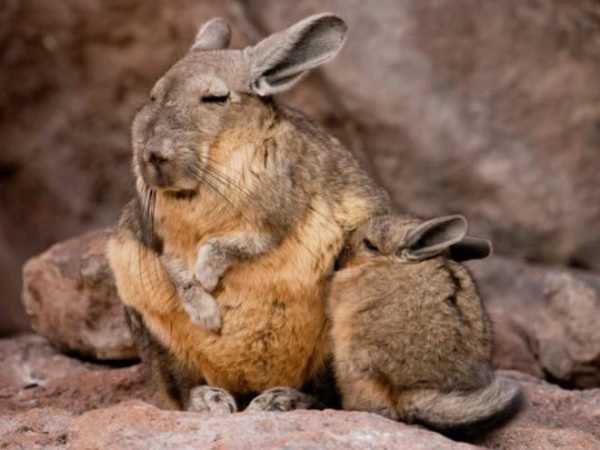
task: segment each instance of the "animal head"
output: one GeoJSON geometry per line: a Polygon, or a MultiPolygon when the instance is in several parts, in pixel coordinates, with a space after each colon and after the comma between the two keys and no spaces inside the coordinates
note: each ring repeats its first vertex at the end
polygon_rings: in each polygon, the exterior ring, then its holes
{"type": "Polygon", "coordinates": [[[189,52],[168,71],[154,86],[148,100],[135,117],[132,129],[132,141],[134,152],[134,168],[139,183],[148,188],[176,192],[196,190],[202,182],[205,166],[211,162],[231,161],[241,157],[234,153],[244,151],[243,143],[250,144],[258,129],[267,128],[274,117],[274,109],[269,97],[292,87],[310,70],[332,59],[344,45],[347,27],[339,17],[331,14],[321,14],[309,17],[281,32],[269,36],[257,44],[241,50],[228,48],[231,35],[230,27],[224,19],[212,19],[201,27],[189,52]],[[214,145],[220,141],[237,142],[239,145],[214,145]]]}
{"type": "Polygon", "coordinates": [[[440,256],[444,256],[460,262],[472,259],[479,259],[487,257],[491,253],[492,249],[490,241],[478,238],[467,236],[468,223],[464,217],[459,215],[446,216],[424,221],[398,216],[386,215],[372,218],[355,231],[347,248],[341,256],[340,266],[357,265],[374,259],[381,260],[391,259],[397,262],[409,264],[424,263],[433,258],[440,256]]]}

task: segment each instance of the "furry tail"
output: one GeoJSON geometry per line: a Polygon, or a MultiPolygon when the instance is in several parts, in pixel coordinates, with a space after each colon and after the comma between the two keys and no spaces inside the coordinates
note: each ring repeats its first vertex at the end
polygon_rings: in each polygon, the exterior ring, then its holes
{"type": "Polygon", "coordinates": [[[437,430],[451,434],[462,435],[469,435],[478,433],[487,429],[494,425],[507,419],[517,412],[521,405],[523,399],[520,387],[516,381],[504,378],[495,377],[489,385],[481,389],[468,392],[456,392],[444,393],[432,390],[414,391],[406,393],[406,397],[400,399],[399,412],[405,411],[416,422],[437,430]]]}

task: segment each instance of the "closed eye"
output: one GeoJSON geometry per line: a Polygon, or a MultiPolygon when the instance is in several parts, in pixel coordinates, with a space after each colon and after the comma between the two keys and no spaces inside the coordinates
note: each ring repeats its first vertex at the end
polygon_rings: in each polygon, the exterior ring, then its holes
{"type": "Polygon", "coordinates": [[[223,104],[229,99],[230,95],[228,92],[226,95],[210,95],[202,96],[200,100],[201,100],[202,103],[223,104]]]}
{"type": "Polygon", "coordinates": [[[371,251],[376,252],[374,251],[379,251],[378,247],[369,240],[370,239],[365,238],[363,241],[363,243],[368,250],[371,251]]]}

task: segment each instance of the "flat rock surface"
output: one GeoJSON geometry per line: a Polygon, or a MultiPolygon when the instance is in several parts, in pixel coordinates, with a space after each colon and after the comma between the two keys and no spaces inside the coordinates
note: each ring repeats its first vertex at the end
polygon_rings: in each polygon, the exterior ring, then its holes
{"type": "Polygon", "coordinates": [[[198,448],[217,449],[251,449],[262,450],[288,448],[293,449],[353,449],[357,450],[382,449],[475,449],[471,445],[454,442],[442,436],[423,429],[396,423],[372,414],[334,411],[295,411],[287,413],[258,413],[248,414],[240,413],[225,417],[206,417],[198,414],[162,411],[139,402],[133,401],[102,410],[89,412],[72,422],[68,435],[72,448],[87,448],[93,446],[105,449],[129,448],[133,449],[162,448],[194,449],[198,448]],[[98,427],[104,431],[99,436],[98,427]]]}
{"type": "Polygon", "coordinates": [[[82,361],[62,354],[50,345],[46,339],[35,335],[24,335],[13,338],[0,340],[0,414],[11,414],[35,408],[50,407],[63,409],[71,413],[78,414],[88,410],[115,404],[129,398],[141,398],[152,402],[155,394],[145,381],[145,372],[140,364],[124,367],[119,367],[82,361]]]}
{"type": "Polygon", "coordinates": [[[330,410],[322,411],[298,411],[287,413],[240,413],[229,416],[212,416],[204,414],[161,410],[154,406],[154,392],[145,382],[144,372],[139,365],[119,368],[81,361],[61,354],[52,348],[45,339],[34,335],[25,335],[0,341],[0,448],[15,449],[189,449],[338,449],[462,449],[487,448],[511,450],[535,449],[548,450],[554,449],[577,450],[600,448],[600,389],[566,390],[523,373],[503,370],[499,375],[520,380],[527,400],[521,412],[511,421],[470,443],[457,442],[425,428],[397,423],[373,414],[330,410]]]}

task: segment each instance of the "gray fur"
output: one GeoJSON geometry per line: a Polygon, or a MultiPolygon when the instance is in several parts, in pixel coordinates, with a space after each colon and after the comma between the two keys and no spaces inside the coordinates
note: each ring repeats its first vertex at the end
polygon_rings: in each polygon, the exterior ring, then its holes
{"type": "Polygon", "coordinates": [[[206,413],[217,415],[227,415],[237,412],[237,404],[232,395],[223,389],[204,385],[195,387],[190,390],[189,400],[186,406],[187,411],[206,413]]]}
{"type": "Polygon", "coordinates": [[[492,254],[493,250],[491,242],[489,240],[478,238],[471,236],[467,236],[459,242],[451,246],[449,250],[451,259],[459,262],[474,259],[480,259],[485,258],[492,254]]]}
{"type": "Polygon", "coordinates": [[[459,427],[477,426],[485,422],[491,417],[501,416],[507,412],[513,412],[521,400],[521,390],[517,382],[513,380],[502,378],[496,376],[490,383],[480,389],[469,391],[459,391],[441,392],[437,390],[422,390],[406,393],[401,395],[406,411],[410,414],[414,414],[414,420],[436,429],[443,430],[449,430],[459,427]]]}
{"type": "Polygon", "coordinates": [[[334,58],[344,45],[346,37],[347,26],[341,19],[331,14],[325,13],[306,18],[283,32],[273,34],[256,45],[245,50],[246,54],[251,62],[251,87],[255,93],[262,96],[275,94],[288,89],[301,79],[308,71],[334,58]]]}
{"type": "Polygon", "coordinates": [[[463,240],[467,231],[467,223],[465,217],[458,215],[437,218],[423,222],[411,230],[406,239],[406,248],[403,253],[408,259],[421,260],[426,259],[441,254],[453,245],[463,240]]]}
{"type": "Polygon", "coordinates": [[[195,277],[208,292],[212,292],[225,272],[234,262],[247,259],[264,253],[271,249],[277,243],[270,235],[246,232],[233,235],[228,235],[210,239],[200,247],[194,270],[195,277]]]}
{"type": "Polygon", "coordinates": [[[191,50],[211,50],[224,49],[228,47],[231,39],[231,30],[227,22],[222,18],[214,18],[201,27],[198,32],[191,50]]]}
{"type": "Polygon", "coordinates": [[[475,283],[465,267],[448,258],[451,247],[464,238],[467,228],[465,219],[460,216],[443,217],[424,222],[409,217],[381,216],[373,218],[355,232],[341,260],[341,269],[333,279],[329,304],[329,311],[332,322],[334,365],[345,408],[370,411],[408,422],[420,422],[441,430],[465,427],[489,420],[503,413],[510,414],[519,397],[519,387],[512,382],[495,379],[491,361],[492,337],[488,316],[479,297],[475,283]],[[409,252],[417,252],[421,248],[428,250],[417,258],[409,252]]]}

